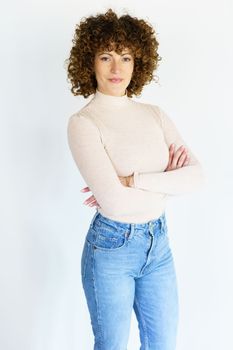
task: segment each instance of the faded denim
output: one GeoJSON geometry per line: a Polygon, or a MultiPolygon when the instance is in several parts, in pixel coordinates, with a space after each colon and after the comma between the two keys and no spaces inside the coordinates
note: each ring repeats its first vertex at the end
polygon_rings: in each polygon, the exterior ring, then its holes
{"type": "Polygon", "coordinates": [[[178,312],[179,307],[177,287],[177,281],[173,257],[170,247],[165,212],[158,218],[145,223],[132,224],[112,220],[103,216],[97,210],[92,220],[84,242],[81,260],[81,278],[89,312],[94,336],[94,350],[127,350],[132,311],[134,309],[138,321],[139,333],[141,345],[140,350],[175,350],[178,324],[178,312]]]}

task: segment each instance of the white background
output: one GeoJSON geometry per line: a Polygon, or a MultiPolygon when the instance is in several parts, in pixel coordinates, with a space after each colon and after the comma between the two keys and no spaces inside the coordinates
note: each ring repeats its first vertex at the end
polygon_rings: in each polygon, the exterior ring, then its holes
{"type": "MultiPolygon", "coordinates": [[[[173,1],[76,1],[29,0],[25,1],[7,1],[1,8],[1,73],[0,182],[1,235],[0,250],[0,309],[1,325],[0,346],[2,350],[91,350],[93,345],[93,336],[80,276],[80,260],[83,241],[95,209],[82,204],[92,193],[82,194],[79,190],[86,185],[78,172],[68,147],[66,129],[69,116],[89,101],[81,97],[75,97],[71,94],[64,63],[69,54],[76,23],[83,17],[106,11],[110,6],[120,15],[127,11],[130,15],[143,18],[154,26],[160,43],[159,52],[163,59],[157,72],[161,84],[152,83],[145,88],[139,101],[158,104],[171,116],[184,139],[202,163],[208,180],[206,187],[200,192],[172,198],[168,203],[167,216],[170,240],[176,265],[180,299],[180,317],[177,350],[232,350],[233,298],[232,250],[233,184],[232,151],[233,147],[232,120],[233,115],[232,100],[233,63],[232,30],[232,1],[187,1],[183,0],[173,1]]],[[[133,312],[128,350],[139,350],[139,337],[136,319],[133,312]]]]}

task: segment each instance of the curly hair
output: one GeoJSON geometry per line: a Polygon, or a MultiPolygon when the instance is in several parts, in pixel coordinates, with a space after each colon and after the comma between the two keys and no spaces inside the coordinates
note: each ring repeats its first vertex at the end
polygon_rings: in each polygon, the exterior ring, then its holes
{"type": "Polygon", "coordinates": [[[67,64],[68,78],[72,84],[71,91],[74,96],[81,95],[85,98],[96,92],[97,84],[94,69],[94,60],[96,52],[108,50],[107,51],[115,50],[119,55],[125,47],[130,49],[134,59],[134,68],[131,80],[126,90],[127,96],[132,98],[132,94],[138,96],[141,92],[144,85],[149,84],[155,77],[152,72],[159,66],[158,62],[162,59],[157,52],[159,44],[155,36],[155,31],[152,26],[144,20],[133,17],[128,14],[123,15],[118,18],[116,13],[111,8],[104,14],[98,14],[95,16],[84,17],[76,27],[74,37],[72,41],[73,45],[71,49],[69,58],[64,61],[67,64]]]}

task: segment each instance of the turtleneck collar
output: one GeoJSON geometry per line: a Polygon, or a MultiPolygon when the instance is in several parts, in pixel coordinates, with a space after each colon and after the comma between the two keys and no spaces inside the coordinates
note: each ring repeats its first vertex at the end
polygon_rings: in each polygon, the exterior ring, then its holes
{"type": "Polygon", "coordinates": [[[92,100],[92,102],[100,104],[108,107],[118,107],[127,105],[130,101],[130,99],[127,95],[126,91],[124,96],[118,96],[108,95],[101,92],[97,89],[92,100]]]}

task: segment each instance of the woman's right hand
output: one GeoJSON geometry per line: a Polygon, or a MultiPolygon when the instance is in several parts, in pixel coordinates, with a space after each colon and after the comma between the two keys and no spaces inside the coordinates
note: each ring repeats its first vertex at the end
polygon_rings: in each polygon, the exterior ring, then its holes
{"type": "Polygon", "coordinates": [[[182,167],[188,164],[190,159],[186,149],[185,149],[183,145],[181,146],[175,151],[175,145],[173,144],[171,144],[169,148],[169,161],[166,169],[164,170],[167,171],[174,170],[182,167]]]}

